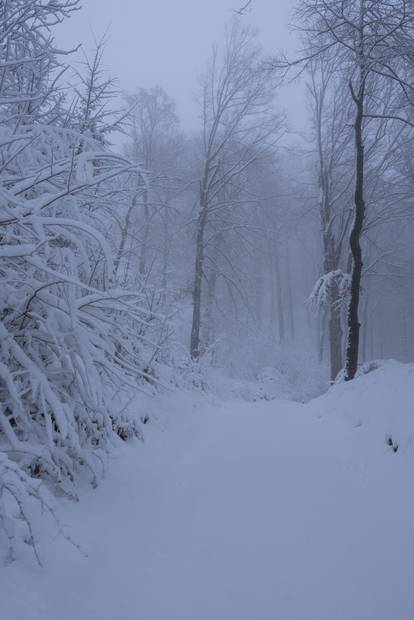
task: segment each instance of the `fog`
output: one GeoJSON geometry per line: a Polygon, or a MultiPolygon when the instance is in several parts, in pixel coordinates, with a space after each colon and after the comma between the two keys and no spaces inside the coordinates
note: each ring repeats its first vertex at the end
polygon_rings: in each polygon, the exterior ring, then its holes
{"type": "MultiPolygon", "coordinates": [[[[200,308],[194,311],[194,292],[190,265],[197,257],[192,254],[197,233],[197,189],[203,174],[203,155],[197,144],[203,131],[203,105],[214,105],[203,97],[201,85],[207,78],[213,91],[220,76],[210,75],[213,49],[218,49],[217,64],[227,44],[225,38],[234,23],[254,34],[254,45],[260,45],[262,61],[270,66],[278,58],[299,59],[314,42],[300,40],[294,1],[257,0],[240,7],[236,0],[124,2],[119,6],[112,2],[89,0],[54,30],[58,47],[68,49],[80,46],[67,60],[82,75],[86,56],[91,59],[97,45],[104,40],[98,66],[103,75],[113,78],[110,104],[114,110],[137,106],[128,118],[107,135],[112,149],[139,161],[148,169],[151,188],[142,205],[143,213],[128,219],[128,241],[152,287],[167,286],[175,318],[170,325],[174,338],[185,350],[194,327],[194,312],[199,313],[197,330],[204,334],[192,356],[197,358],[202,350],[209,351],[209,363],[237,373],[259,373],[261,367],[271,366],[296,377],[302,398],[323,390],[327,379],[333,379],[344,364],[349,335],[348,294],[341,289],[351,285],[352,253],[347,240],[351,231],[355,161],[352,157],[352,110],[342,81],[334,74],[324,86],[327,69],[301,66],[274,80],[272,106],[279,119],[275,123],[275,147],[249,167],[237,178],[231,178],[231,192],[237,182],[241,208],[230,213],[226,205],[219,216],[201,232],[221,241],[225,250],[210,244],[201,257],[203,281],[200,288],[200,308]],[[158,108],[150,146],[144,119],[152,106],[158,108]],[[339,312],[328,309],[333,288],[337,289],[339,312]],[[335,120],[339,108],[347,136],[345,141],[335,120]],[[239,253],[243,244],[252,253],[248,262],[239,253]],[[271,229],[263,238],[253,224],[259,217],[261,230],[271,229]],[[332,218],[335,232],[325,230],[326,218],[332,218]],[[323,213],[324,200],[333,200],[327,213],[323,213]],[[168,189],[164,175],[175,177],[168,189]],[[336,89],[343,88],[342,100],[337,99],[336,89]],[[328,283],[329,272],[339,281],[328,283]],[[169,105],[170,118],[161,118],[169,105]],[[333,167],[327,172],[324,167],[328,159],[333,167]],[[340,193],[339,207],[334,193],[340,193]],[[165,217],[171,229],[166,233],[165,217]],[[329,253],[340,252],[334,260],[329,253]]],[[[406,191],[396,192],[404,162],[387,153],[387,144],[399,130],[406,141],[407,128],[392,127],[388,124],[369,163],[366,190],[366,228],[361,237],[369,264],[361,280],[362,297],[358,320],[362,325],[358,348],[363,362],[382,356],[408,360],[413,357],[411,289],[405,276],[413,257],[397,247],[410,232],[409,197],[406,191]]],[[[80,78],[70,72],[65,77],[68,100],[80,78]]],[[[223,175],[222,192],[227,192],[223,175]]]]}
{"type": "Polygon", "coordinates": [[[414,503],[412,490],[414,419],[414,0],[64,0],[7,0],[0,5],[0,615],[8,620],[276,620],[381,620],[413,618],[414,503]]]}
{"type": "MultiPolygon", "coordinates": [[[[178,0],[172,3],[165,0],[154,0],[150,2],[123,0],[120,4],[107,0],[87,0],[82,3],[82,9],[57,29],[56,36],[59,44],[68,49],[80,43],[86,51],[92,49],[97,40],[106,34],[107,40],[104,63],[109,73],[118,79],[120,90],[133,90],[139,87],[149,88],[155,84],[161,84],[176,102],[182,122],[188,127],[196,128],[198,111],[194,101],[197,89],[198,78],[207,62],[213,45],[222,39],[224,27],[234,15],[239,6],[237,0],[211,0],[207,3],[200,0],[178,0]]],[[[270,55],[279,49],[294,51],[297,45],[297,36],[289,26],[295,0],[283,0],[276,3],[272,0],[261,0],[243,16],[243,21],[258,29],[260,42],[270,55]]],[[[280,99],[287,109],[293,126],[298,123],[303,127],[305,110],[302,89],[291,87],[282,91],[280,99]]]]}

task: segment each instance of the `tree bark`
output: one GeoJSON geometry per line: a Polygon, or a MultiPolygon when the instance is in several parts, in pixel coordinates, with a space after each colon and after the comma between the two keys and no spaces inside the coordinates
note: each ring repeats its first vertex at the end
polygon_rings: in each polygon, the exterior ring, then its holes
{"type": "Polygon", "coordinates": [[[201,316],[201,305],[202,283],[204,264],[204,233],[207,220],[207,205],[203,196],[204,192],[202,192],[201,207],[201,211],[198,220],[196,238],[196,252],[193,291],[193,311],[190,350],[191,360],[198,361],[200,354],[200,338],[201,316]]]}
{"type": "Polygon", "coordinates": [[[205,348],[209,347],[214,344],[215,337],[214,320],[214,306],[215,294],[218,277],[217,270],[215,266],[213,266],[209,274],[208,280],[207,293],[207,299],[205,317],[205,348]]]}
{"type": "Polygon", "coordinates": [[[349,307],[348,312],[348,335],[346,357],[346,365],[345,380],[352,380],[355,376],[358,367],[360,330],[359,313],[360,292],[363,266],[361,246],[360,242],[365,216],[364,183],[364,176],[365,158],[363,132],[364,108],[364,101],[363,86],[361,86],[358,96],[355,100],[357,110],[355,124],[356,171],[355,202],[355,216],[350,238],[350,247],[353,261],[349,307]]]}
{"type": "Polygon", "coordinates": [[[131,217],[133,210],[136,206],[137,201],[137,197],[135,194],[131,204],[128,210],[125,220],[125,223],[122,229],[121,236],[121,241],[118,250],[116,258],[114,262],[114,273],[117,274],[119,269],[120,263],[123,257],[127,240],[131,217]]]}
{"type": "Polygon", "coordinates": [[[365,297],[365,302],[363,308],[362,336],[362,341],[361,358],[362,362],[366,362],[368,357],[368,303],[368,299],[369,298],[365,297]]]}

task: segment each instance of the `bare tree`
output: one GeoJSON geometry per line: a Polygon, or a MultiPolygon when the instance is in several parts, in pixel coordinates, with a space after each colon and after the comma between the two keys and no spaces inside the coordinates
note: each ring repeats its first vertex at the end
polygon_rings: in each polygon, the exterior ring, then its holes
{"type": "Polygon", "coordinates": [[[391,3],[385,0],[304,0],[297,11],[297,18],[305,35],[305,55],[293,65],[307,65],[327,52],[334,54],[337,68],[341,73],[354,106],[355,180],[354,219],[350,235],[350,247],[353,261],[348,314],[348,334],[346,352],[346,380],[354,379],[358,365],[360,324],[359,319],[359,307],[363,260],[361,242],[366,212],[365,193],[366,139],[367,125],[371,119],[386,119],[410,122],[413,96],[412,69],[412,53],[414,41],[414,4],[408,0],[398,0],[391,3]],[[382,90],[391,84],[396,109],[390,113],[389,106],[385,116],[383,111],[382,90]]]}
{"type": "MultiPolygon", "coordinates": [[[[151,175],[151,181],[152,191],[148,188],[142,188],[141,196],[142,212],[140,232],[140,243],[139,272],[142,278],[146,276],[150,265],[149,255],[151,226],[154,216],[162,212],[164,225],[163,234],[168,237],[169,214],[168,210],[171,185],[165,182],[171,176],[171,154],[175,146],[176,155],[178,147],[178,122],[174,102],[159,85],[148,90],[141,88],[134,94],[126,96],[126,100],[131,109],[131,140],[127,147],[127,154],[141,164],[151,175]]],[[[166,274],[167,260],[164,255],[164,275],[166,274]]],[[[168,249],[169,239],[166,237],[164,247],[168,249]]]]}
{"type": "MultiPolygon", "coordinates": [[[[116,79],[107,76],[103,64],[103,58],[107,40],[103,37],[97,42],[94,50],[90,57],[84,52],[84,61],[80,64],[82,68],[75,73],[75,78],[78,83],[74,86],[77,99],[74,105],[74,110],[72,114],[71,125],[79,131],[79,133],[95,140],[105,146],[109,144],[108,135],[116,129],[121,129],[128,111],[114,109],[114,102],[119,93],[116,79]]],[[[78,148],[80,153],[82,150],[82,143],[78,148]]]]}
{"type": "Polygon", "coordinates": [[[207,71],[202,82],[201,106],[202,112],[202,164],[200,177],[199,208],[196,226],[196,245],[193,290],[193,311],[190,352],[193,360],[198,360],[200,353],[200,337],[202,298],[202,287],[205,265],[205,234],[209,219],[214,211],[223,207],[222,197],[224,188],[231,183],[235,183],[242,173],[252,165],[262,153],[275,145],[275,135],[280,134],[280,119],[276,119],[272,108],[275,86],[272,77],[262,61],[261,53],[255,42],[255,34],[250,28],[242,28],[236,20],[226,35],[223,52],[215,48],[207,71]]]}
{"type": "Polygon", "coordinates": [[[311,101],[314,138],[317,149],[317,173],[320,197],[319,204],[323,259],[323,272],[311,296],[311,300],[323,313],[327,313],[329,318],[328,325],[331,379],[333,382],[343,366],[342,341],[342,308],[346,300],[347,282],[347,275],[341,264],[345,240],[349,232],[352,214],[349,208],[353,178],[353,171],[350,159],[351,136],[349,128],[350,105],[335,73],[335,66],[328,54],[320,58],[310,66],[310,80],[308,86],[311,101]]]}

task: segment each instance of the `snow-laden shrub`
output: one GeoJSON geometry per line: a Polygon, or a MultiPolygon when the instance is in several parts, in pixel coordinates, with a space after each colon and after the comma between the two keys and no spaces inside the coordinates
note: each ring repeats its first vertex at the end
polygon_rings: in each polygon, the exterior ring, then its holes
{"type": "Polygon", "coordinates": [[[209,364],[206,358],[201,357],[197,362],[192,360],[187,350],[181,345],[177,343],[169,343],[169,346],[162,356],[159,363],[155,365],[156,375],[162,384],[176,388],[187,390],[193,390],[210,391],[208,379],[209,364]]]}
{"type": "Polygon", "coordinates": [[[4,500],[6,490],[20,509],[16,519],[26,523],[31,545],[30,496],[46,504],[42,479],[52,487],[75,497],[75,481],[80,472],[87,472],[91,483],[95,485],[102,455],[117,436],[125,439],[140,435],[139,428],[108,406],[107,392],[129,390],[150,376],[150,365],[157,355],[160,319],[148,305],[145,286],[128,288],[127,284],[117,282],[113,256],[117,253],[118,238],[112,232],[129,207],[128,200],[131,178],[140,178],[134,185],[145,186],[145,179],[135,165],[107,151],[101,143],[73,129],[62,111],[64,102],[55,89],[55,74],[59,66],[49,33],[50,27],[67,16],[77,5],[77,1],[11,0],[4,9],[10,19],[0,22],[8,60],[0,68],[3,72],[0,87],[0,386],[0,522],[13,548],[12,517],[4,500]]]}
{"type": "MultiPolygon", "coordinates": [[[[133,382],[143,371],[144,358],[142,352],[148,320],[147,311],[141,309],[139,295],[116,287],[111,280],[113,269],[110,243],[103,230],[103,223],[91,206],[99,210],[100,192],[109,192],[108,177],[131,172],[128,164],[104,153],[86,152],[51,166],[45,179],[30,166],[28,160],[35,162],[35,146],[24,150],[18,161],[26,172],[28,191],[22,194],[22,180],[13,183],[10,176],[2,186],[3,205],[0,223],[3,233],[0,249],[0,279],[2,283],[0,338],[0,390],[3,406],[0,421],[3,436],[14,450],[36,459],[37,468],[58,482],[64,479],[72,481],[76,464],[86,465],[94,478],[93,452],[105,445],[112,430],[111,419],[105,405],[103,383],[123,384],[128,378],[133,382]],[[87,175],[88,163],[92,166],[87,175]]],[[[45,151],[44,141],[40,140],[42,150],[36,166],[40,170],[45,151]]],[[[62,138],[62,130],[54,136],[56,142],[62,138]]]]}
{"type": "MultiPolygon", "coordinates": [[[[28,544],[32,548],[37,560],[41,564],[40,558],[36,544],[36,538],[32,521],[33,503],[37,504],[43,512],[47,512],[52,517],[59,529],[61,529],[52,497],[42,483],[26,474],[19,465],[9,459],[0,452],[0,528],[6,537],[8,549],[7,554],[7,560],[12,562],[15,558],[15,552],[20,543],[28,544]]],[[[71,540],[66,534],[62,532],[69,541],[71,540]]]]}

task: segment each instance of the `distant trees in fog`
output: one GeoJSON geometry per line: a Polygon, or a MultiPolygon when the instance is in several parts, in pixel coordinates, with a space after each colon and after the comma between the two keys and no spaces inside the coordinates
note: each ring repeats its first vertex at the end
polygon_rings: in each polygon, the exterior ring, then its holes
{"type": "MultiPolygon", "coordinates": [[[[345,115],[338,130],[347,133],[347,127],[353,126],[353,151],[352,156],[354,196],[353,214],[349,238],[349,245],[352,261],[347,318],[347,331],[345,365],[345,379],[353,379],[357,371],[360,345],[360,297],[364,265],[362,244],[367,218],[367,198],[372,190],[369,184],[369,166],[372,170],[381,157],[387,158],[390,137],[401,132],[399,124],[412,126],[414,94],[413,56],[414,46],[414,4],[410,1],[355,0],[347,2],[340,0],[304,0],[297,6],[296,19],[303,36],[304,47],[303,58],[293,63],[286,63],[285,67],[301,66],[311,71],[313,104],[316,115],[316,130],[320,171],[321,201],[321,215],[325,262],[324,267],[330,273],[335,250],[332,246],[331,206],[332,192],[340,191],[341,183],[330,178],[332,170],[332,150],[338,128],[338,115],[345,115]],[[329,96],[333,106],[325,119],[321,114],[329,96]],[[322,133],[331,137],[330,141],[323,143],[322,133]],[[319,83],[315,90],[315,74],[319,83]]],[[[333,377],[338,367],[336,356],[339,352],[339,339],[334,343],[339,330],[339,320],[336,316],[337,277],[330,277],[329,284],[331,300],[330,321],[331,358],[333,377]]],[[[379,179],[373,179],[375,185],[379,179]]]]}

